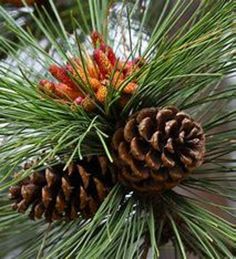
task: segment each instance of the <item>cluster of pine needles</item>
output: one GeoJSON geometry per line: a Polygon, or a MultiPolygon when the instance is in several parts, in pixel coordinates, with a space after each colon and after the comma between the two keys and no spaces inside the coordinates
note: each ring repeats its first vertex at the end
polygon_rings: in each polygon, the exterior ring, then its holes
{"type": "MultiPolygon", "coordinates": [[[[173,235],[172,242],[179,258],[188,258],[188,250],[204,258],[234,258],[236,254],[235,208],[236,194],[236,111],[233,105],[236,95],[236,86],[230,78],[236,70],[236,59],[235,0],[185,1],[163,1],[164,5],[158,7],[162,11],[154,16],[152,11],[156,1],[124,1],[90,0],[84,5],[82,0],[76,0],[76,12],[70,12],[70,25],[72,29],[69,34],[53,1],[49,0],[50,6],[50,13],[43,6],[27,13],[35,28],[21,26],[4,7],[0,7],[0,30],[6,32],[0,35],[0,51],[6,57],[0,61],[0,135],[2,143],[0,149],[0,257],[3,258],[14,250],[20,258],[140,258],[148,254],[152,258],[159,258],[161,249],[161,236],[167,223],[171,227],[173,235]],[[35,168],[44,169],[45,163],[54,165],[58,163],[56,156],[64,158],[67,166],[72,160],[92,155],[105,155],[113,162],[109,146],[110,138],[115,128],[116,118],[123,118],[144,107],[162,107],[172,105],[187,112],[203,125],[206,136],[206,154],[204,163],[175,189],[160,194],[161,205],[158,212],[162,216],[157,218],[155,205],[151,201],[144,204],[136,198],[133,193],[128,193],[119,185],[115,186],[92,219],[88,220],[80,218],[72,222],[59,222],[46,225],[44,221],[31,222],[25,215],[20,215],[12,210],[6,193],[10,186],[30,175],[35,168]],[[49,98],[39,98],[38,82],[43,78],[49,78],[48,69],[49,65],[66,63],[73,56],[82,58],[90,45],[89,36],[93,30],[103,34],[108,44],[128,53],[127,60],[141,55],[147,63],[134,76],[138,81],[138,88],[123,109],[117,113],[117,100],[120,96],[113,89],[109,90],[104,106],[97,104],[99,113],[88,113],[80,105],[73,108],[49,98]],[[12,177],[24,162],[41,157],[38,164],[33,168],[20,172],[17,179],[12,177]],[[178,224],[179,220],[184,223],[184,227],[178,224]]],[[[90,93],[91,89],[87,85],[83,90],[90,93]]]]}

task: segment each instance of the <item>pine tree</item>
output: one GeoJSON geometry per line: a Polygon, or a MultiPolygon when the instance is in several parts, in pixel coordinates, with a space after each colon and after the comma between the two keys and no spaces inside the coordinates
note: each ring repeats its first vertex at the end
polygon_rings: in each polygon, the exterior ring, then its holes
{"type": "Polygon", "coordinates": [[[0,6],[0,19],[4,34],[0,36],[0,53],[4,54],[0,64],[0,137],[2,141],[0,148],[1,173],[0,178],[0,257],[4,258],[14,250],[19,258],[159,258],[164,245],[171,241],[175,249],[177,258],[188,258],[191,252],[202,258],[234,258],[236,249],[235,226],[235,210],[230,203],[236,200],[235,181],[235,129],[236,113],[231,102],[235,99],[235,86],[229,79],[236,70],[235,61],[236,34],[235,27],[235,1],[162,1],[114,1],[104,0],[74,1],[72,13],[65,18],[52,0],[48,0],[49,8],[35,6],[35,12],[29,12],[31,26],[22,26],[4,6],[0,6]]]}

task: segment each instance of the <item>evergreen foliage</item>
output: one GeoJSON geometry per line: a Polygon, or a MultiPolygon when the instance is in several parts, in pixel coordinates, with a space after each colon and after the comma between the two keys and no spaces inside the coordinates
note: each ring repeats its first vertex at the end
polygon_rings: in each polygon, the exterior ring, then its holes
{"type": "MultiPolygon", "coordinates": [[[[50,15],[45,8],[29,14],[40,35],[40,40],[36,37],[33,29],[22,27],[1,5],[0,10],[1,25],[7,33],[0,36],[0,53],[6,53],[6,57],[0,61],[0,136],[3,140],[0,150],[0,255],[1,259],[16,249],[19,258],[142,258],[148,250],[151,258],[159,258],[165,227],[168,226],[172,241],[180,258],[188,258],[188,252],[192,251],[203,258],[234,258],[236,249],[235,219],[235,208],[225,203],[236,201],[236,168],[235,164],[236,138],[236,112],[231,103],[236,98],[236,86],[229,79],[236,70],[235,50],[236,46],[235,14],[236,4],[234,0],[189,1],[177,0],[175,4],[168,0],[162,7],[161,13],[155,21],[151,15],[154,1],[145,1],[141,10],[139,0],[132,1],[89,0],[87,5],[83,5],[83,0],[76,0],[76,11],[71,13],[70,24],[72,29],[69,33],[53,1],[49,0],[50,4],[50,15]],[[206,154],[204,163],[174,189],[161,193],[156,201],[139,199],[134,193],[130,193],[118,184],[111,191],[93,218],[86,220],[81,217],[72,222],[59,222],[47,224],[43,221],[32,222],[24,215],[20,215],[12,210],[7,195],[8,188],[38,170],[59,163],[58,156],[68,166],[71,161],[92,155],[106,155],[112,163],[113,159],[110,143],[118,120],[125,119],[128,115],[145,107],[163,107],[171,105],[185,111],[202,124],[206,137],[206,154]],[[52,64],[66,64],[74,55],[85,61],[86,51],[92,47],[89,36],[92,31],[96,31],[104,35],[105,41],[120,51],[119,46],[127,45],[127,61],[141,55],[146,64],[125,81],[118,92],[110,87],[104,106],[96,102],[97,112],[87,112],[80,106],[65,105],[40,94],[38,86],[40,79],[49,78],[48,67],[52,64]],[[138,89],[122,110],[118,109],[118,102],[123,88],[133,79],[138,77],[138,89]],[[35,167],[18,172],[21,166],[25,161],[41,157],[35,167]],[[195,10],[184,24],[180,22],[194,4],[195,10]],[[125,35],[118,30],[125,24],[125,35]],[[16,170],[20,177],[12,178],[16,170]]],[[[91,93],[91,86],[85,85],[82,90],[87,93],[91,93]]]]}

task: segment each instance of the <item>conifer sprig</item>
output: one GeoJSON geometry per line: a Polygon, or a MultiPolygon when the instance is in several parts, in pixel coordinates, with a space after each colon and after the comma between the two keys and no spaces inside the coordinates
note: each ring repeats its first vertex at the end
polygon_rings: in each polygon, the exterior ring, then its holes
{"type": "MultiPolygon", "coordinates": [[[[0,240],[0,257],[6,256],[10,251],[18,249],[19,258],[141,258],[149,253],[152,258],[158,258],[161,253],[164,235],[171,239],[180,258],[188,258],[188,251],[192,251],[204,258],[233,258],[235,254],[235,209],[226,202],[236,202],[236,173],[234,153],[236,149],[235,131],[236,113],[229,102],[235,99],[235,85],[229,84],[227,80],[236,69],[235,50],[236,43],[235,18],[235,4],[233,0],[225,1],[200,1],[186,23],[177,28],[186,13],[190,11],[195,1],[184,1],[178,0],[171,6],[172,1],[166,1],[160,14],[152,27],[153,18],[149,15],[156,1],[147,1],[141,12],[137,11],[140,1],[128,1],[90,0],[85,6],[82,0],[76,0],[78,17],[72,17],[71,22],[74,32],[68,33],[53,1],[49,0],[52,14],[45,9],[30,14],[40,33],[40,40],[29,30],[23,29],[4,8],[0,6],[0,19],[7,34],[0,36],[0,52],[6,53],[8,57],[0,62],[0,137],[4,139],[0,149],[0,240]],[[73,222],[59,222],[47,225],[42,222],[30,222],[26,217],[12,211],[6,196],[6,189],[11,185],[31,174],[35,169],[39,170],[58,163],[63,160],[67,167],[73,159],[80,159],[89,155],[105,155],[112,161],[110,146],[110,139],[115,129],[117,119],[126,118],[131,113],[144,107],[173,105],[185,110],[201,122],[206,134],[206,156],[203,166],[196,170],[175,189],[161,194],[157,204],[152,201],[138,199],[134,193],[130,193],[118,184],[110,193],[94,217],[89,220],[80,218],[73,222]],[[104,37],[105,41],[120,51],[120,47],[130,50],[125,63],[132,59],[141,55],[145,64],[137,71],[125,80],[118,91],[108,86],[108,95],[104,106],[97,103],[98,113],[85,111],[82,107],[58,102],[39,92],[38,88],[39,80],[43,78],[51,78],[47,68],[52,64],[63,65],[68,62],[72,67],[71,57],[80,57],[82,64],[86,64],[87,50],[92,48],[88,35],[93,31],[100,32],[104,37]],[[123,89],[134,77],[138,80],[138,88],[121,112],[116,108],[123,89]],[[29,170],[21,171],[17,180],[11,177],[26,160],[41,157],[39,163],[29,170]],[[126,26],[123,33],[119,33],[119,26],[125,21],[126,26]],[[16,42],[7,37],[9,33],[17,38],[16,42]],[[111,27],[115,20],[117,28],[111,27]],[[87,7],[89,15],[87,19],[87,7]]],[[[79,84],[84,93],[91,94],[91,84],[79,84]]],[[[72,79],[81,83],[80,78],[72,79]]]]}

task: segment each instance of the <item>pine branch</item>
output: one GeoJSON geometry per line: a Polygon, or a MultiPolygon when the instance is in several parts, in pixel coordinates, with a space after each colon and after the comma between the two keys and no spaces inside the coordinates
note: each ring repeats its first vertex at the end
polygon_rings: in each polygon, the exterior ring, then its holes
{"type": "MultiPolygon", "coordinates": [[[[0,148],[1,181],[0,208],[0,237],[2,241],[0,245],[0,257],[6,256],[10,251],[20,249],[19,256],[23,258],[111,258],[140,258],[150,253],[153,259],[160,257],[160,247],[170,239],[181,257],[188,258],[188,252],[194,252],[204,258],[233,258],[235,249],[235,209],[203,195],[201,193],[235,202],[235,160],[233,155],[236,150],[235,139],[235,111],[229,106],[229,102],[235,99],[235,85],[222,86],[222,82],[231,76],[235,69],[235,1],[202,1],[197,5],[186,23],[176,30],[177,25],[193,5],[194,1],[177,1],[174,5],[168,0],[162,8],[162,12],[151,29],[152,18],[150,13],[156,1],[148,1],[140,12],[136,12],[141,1],[136,0],[131,4],[124,1],[118,5],[112,5],[114,1],[98,0],[85,2],[77,0],[79,19],[72,15],[71,22],[72,34],[68,33],[54,3],[50,0],[52,14],[45,10],[30,14],[34,23],[47,43],[44,47],[30,30],[25,30],[4,8],[0,6],[0,19],[4,21],[4,28],[16,36],[17,42],[4,35],[0,35],[0,51],[8,54],[8,58],[0,62],[0,136],[4,141],[0,148]],[[111,141],[117,122],[144,107],[156,106],[161,107],[174,105],[200,120],[206,134],[206,154],[203,166],[196,170],[175,189],[159,194],[155,201],[139,197],[118,185],[109,194],[93,218],[88,220],[79,217],[75,222],[59,222],[47,226],[43,221],[32,222],[11,210],[5,191],[9,186],[22,180],[36,170],[40,170],[63,162],[66,169],[72,161],[92,155],[106,155],[112,162],[111,141]],[[91,43],[88,35],[92,30],[103,33],[105,42],[110,44],[126,58],[122,64],[124,69],[128,62],[139,56],[143,58],[144,65],[123,81],[119,89],[114,89],[110,83],[104,106],[94,102],[98,112],[87,112],[80,105],[66,104],[42,94],[38,89],[40,79],[51,78],[47,68],[52,64],[69,64],[74,68],[71,57],[79,57],[84,71],[91,43]],[[134,80],[138,81],[138,87],[122,111],[117,108],[123,89],[134,80]],[[19,170],[23,162],[40,158],[34,166],[27,170],[19,170]],[[229,218],[226,220],[209,211],[213,207],[229,218]],[[18,170],[20,175],[17,179],[12,177],[18,170]],[[216,112],[220,104],[223,108],[216,112]]],[[[71,79],[83,94],[95,97],[88,76],[85,71],[85,83],[80,76],[71,79]]],[[[108,80],[113,81],[114,72],[108,80]]]]}

